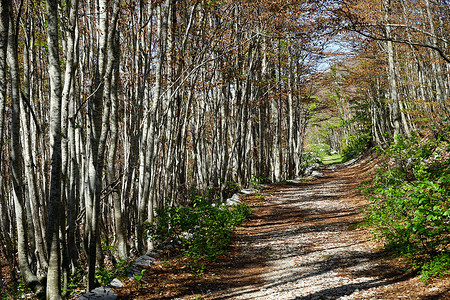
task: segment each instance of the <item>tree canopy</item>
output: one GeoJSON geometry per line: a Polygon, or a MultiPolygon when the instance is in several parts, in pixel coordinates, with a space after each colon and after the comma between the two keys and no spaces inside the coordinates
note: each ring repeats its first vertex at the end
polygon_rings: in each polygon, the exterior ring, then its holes
{"type": "Polygon", "coordinates": [[[20,269],[24,282],[34,289],[45,292],[48,298],[60,298],[76,269],[82,267],[88,270],[87,291],[95,286],[95,268],[109,259],[114,264],[129,257],[131,253],[143,253],[154,246],[151,239],[146,239],[145,224],[154,224],[157,209],[189,205],[193,193],[215,201],[227,199],[235,186],[246,186],[253,181],[276,182],[300,176],[306,164],[305,152],[311,121],[318,122],[316,111],[332,113],[322,137],[336,151],[350,151],[368,143],[384,148],[400,142],[402,137],[431,131],[439,135],[449,129],[449,5],[443,0],[338,0],[322,1],[178,0],[16,1],[2,0],[0,26],[0,118],[1,130],[0,173],[0,240],[2,255],[8,258],[12,279],[17,276],[15,269],[20,269]]]}

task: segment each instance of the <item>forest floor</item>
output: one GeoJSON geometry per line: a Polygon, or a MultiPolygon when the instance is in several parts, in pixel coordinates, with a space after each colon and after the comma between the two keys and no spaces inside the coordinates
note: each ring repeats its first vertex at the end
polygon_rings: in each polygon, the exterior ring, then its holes
{"type": "Polygon", "coordinates": [[[126,287],[116,290],[120,299],[450,299],[450,276],[433,280],[427,284],[420,281],[418,275],[409,269],[403,260],[394,258],[383,250],[382,242],[374,240],[367,228],[360,226],[363,219],[362,212],[367,202],[357,189],[360,183],[369,178],[376,161],[368,159],[350,165],[342,164],[325,166],[322,170],[324,178],[310,179],[294,184],[273,185],[257,194],[246,196],[242,199],[252,208],[253,213],[234,235],[231,251],[213,263],[208,263],[202,271],[192,272],[188,260],[172,253],[164,253],[152,266],[147,268],[141,280],[125,280],[126,287]]]}
{"type": "Polygon", "coordinates": [[[368,159],[351,165],[340,164],[326,167],[322,170],[324,177],[304,181],[297,184],[272,185],[260,195],[246,196],[245,200],[251,207],[254,213],[235,234],[231,252],[213,263],[209,263],[200,274],[191,273],[184,260],[176,257],[160,259],[153,266],[148,268],[141,280],[129,282],[126,287],[118,291],[121,299],[450,299],[450,276],[434,280],[427,284],[420,281],[416,273],[410,270],[404,261],[395,258],[383,251],[381,241],[374,241],[366,228],[359,226],[363,218],[361,213],[366,203],[364,197],[357,192],[358,185],[368,178],[375,162],[368,159]]]}

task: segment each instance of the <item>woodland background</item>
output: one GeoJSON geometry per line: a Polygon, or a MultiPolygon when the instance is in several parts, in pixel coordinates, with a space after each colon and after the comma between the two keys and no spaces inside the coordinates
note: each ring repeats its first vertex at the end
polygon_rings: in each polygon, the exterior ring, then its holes
{"type": "Polygon", "coordinates": [[[34,290],[46,290],[47,298],[61,297],[63,284],[80,268],[88,270],[87,291],[94,287],[96,266],[103,264],[106,255],[114,264],[153,247],[151,239],[146,239],[145,224],[154,224],[156,209],[190,204],[193,194],[220,201],[229,197],[235,189],[256,182],[277,182],[299,176],[310,161],[304,147],[320,142],[350,157],[369,145],[392,150],[396,168],[407,169],[411,160],[401,155],[404,138],[445,137],[449,129],[450,5],[446,0],[308,0],[271,1],[197,0],[131,1],[127,0],[15,1],[2,0],[0,24],[0,241],[2,254],[8,261],[11,279],[19,277],[34,290]]]}

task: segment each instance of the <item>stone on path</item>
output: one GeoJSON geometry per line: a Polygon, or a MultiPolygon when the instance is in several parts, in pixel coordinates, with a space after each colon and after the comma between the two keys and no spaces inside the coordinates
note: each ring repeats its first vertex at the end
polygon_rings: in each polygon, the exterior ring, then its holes
{"type": "Polygon", "coordinates": [[[118,296],[111,290],[111,288],[104,287],[100,287],[95,289],[90,292],[83,294],[80,298],[79,296],[78,300],[91,300],[96,299],[109,300],[113,300],[117,299],[118,296]]]}
{"type": "Polygon", "coordinates": [[[237,205],[241,203],[241,199],[240,201],[239,196],[238,194],[234,194],[232,197],[227,199],[225,204],[227,205],[225,206],[232,206],[237,205]]]}
{"type": "Polygon", "coordinates": [[[257,192],[257,190],[252,188],[248,188],[246,189],[242,189],[240,192],[246,195],[248,195],[253,194],[257,192]]]}
{"type": "Polygon", "coordinates": [[[140,266],[150,266],[155,259],[155,258],[152,257],[147,255],[143,255],[137,259],[133,265],[140,266]]]}
{"type": "Polygon", "coordinates": [[[312,164],[305,169],[303,173],[305,174],[303,175],[307,177],[311,176],[314,171],[316,170],[321,166],[317,163],[314,163],[312,164]]]}
{"type": "Polygon", "coordinates": [[[315,171],[312,172],[310,176],[310,177],[315,178],[322,178],[323,176],[324,175],[320,172],[315,170],[315,171]]]}
{"type": "MultiPolygon", "coordinates": [[[[80,296],[77,300],[100,300],[113,300],[117,299],[118,295],[113,292],[112,288],[123,288],[124,284],[117,278],[114,278],[111,282],[108,287],[100,287],[93,290],[80,296]]],[[[141,273],[142,269],[146,266],[150,266],[160,255],[156,252],[153,251],[139,257],[133,264],[130,268],[128,275],[127,273],[128,278],[132,280],[135,276],[141,273]]]]}
{"type": "Polygon", "coordinates": [[[111,282],[108,287],[113,288],[123,288],[125,286],[118,278],[114,278],[111,282]]]}
{"type": "Polygon", "coordinates": [[[289,183],[297,184],[301,182],[301,178],[294,178],[296,179],[287,180],[288,184],[289,183]]]}

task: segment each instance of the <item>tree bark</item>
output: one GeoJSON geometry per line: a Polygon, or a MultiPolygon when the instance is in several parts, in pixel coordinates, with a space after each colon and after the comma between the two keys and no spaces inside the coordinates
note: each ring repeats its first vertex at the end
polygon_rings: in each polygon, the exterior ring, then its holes
{"type": "MultiPolygon", "coordinates": [[[[11,84],[11,143],[10,158],[11,172],[13,187],[12,194],[14,201],[14,208],[16,217],[17,235],[17,240],[18,262],[24,282],[36,291],[40,291],[42,287],[36,275],[32,271],[28,259],[28,249],[27,244],[28,240],[26,228],[25,200],[23,186],[24,184],[23,179],[22,148],[20,142],[20,78],[15,30],[10,17],[8,27],[8,42],[7,47],[11,84]]],[[[11,9],[10,1],[2,2],[2,8],[11,9]]]]}
{"type": "Polygon", "coordinates": [[[48,49],[50,88],[50,140],[51,162],[50,193],[48,211],[47,241],[49,253],[49,265],[47,279],[47,299],[61,299],[61,286],[60,282],[61,274],[61,255],[59,229],[62,220],[61,211],[63,211],[61,193],[61,170],[62,166],[61,145],[61,100],[62,102],[61,71],[59,58],[58,15],[58,0],[48,0],[47,5],[48,41],[48,49]]]}
{"type": "Polygon", "coordinates": [[[399,104],[399,100],[397,88],[397,84],[395,68],[394,49],[392,39],[391,26],[389,25],[391,21],[390,15],[391,13],[391,0],[383,0],[384,10],[385,27],[386,37],[386,47],[388,58],[388,76],[390,91],[390,97],[392,101],[392,117],[394,132],[394,142],[397,143],[399,142],[401,131],[401,124],[399,104]]]}

